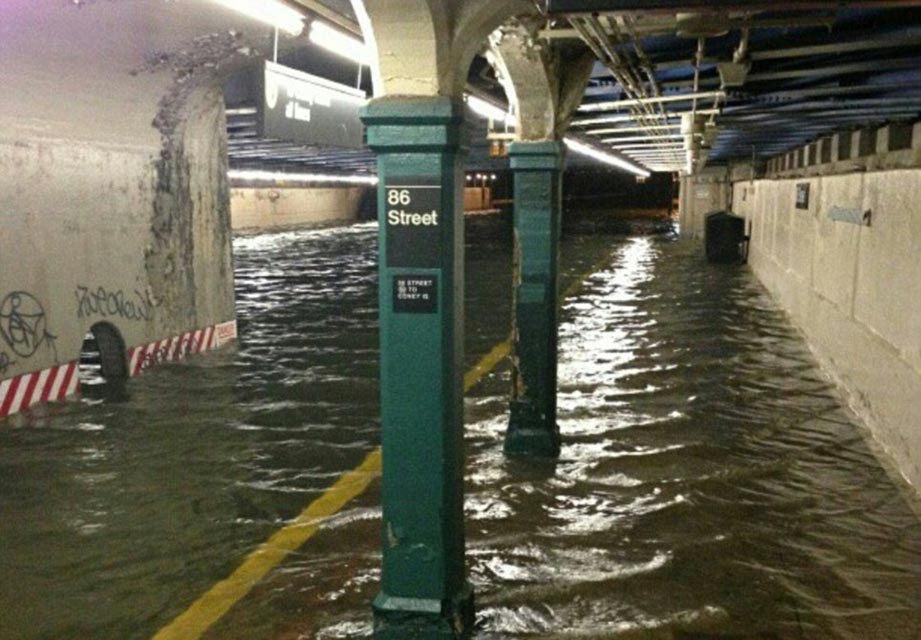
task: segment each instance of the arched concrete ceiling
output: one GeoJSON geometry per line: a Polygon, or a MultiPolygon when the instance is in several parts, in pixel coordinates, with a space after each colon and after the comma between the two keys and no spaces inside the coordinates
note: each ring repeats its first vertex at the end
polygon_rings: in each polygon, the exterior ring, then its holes
{"type": "Polygon", "coordinates": [[[459,96],[463,91],[472,59],[485,45],[488,34],[510,16],[534,11],[534,5],[524,0],[378,0],[372,1],[352,0],[354,10],[357,15],[366,39],[377,54],[379,63],[374,90],[378,96],[459,96]]]}
{"type": "Polygon", "coordinates": [[[527,141],[556,140],[563,136],[574,111],[581,103],[595,60],[587,48],[576,46],[565,52],[556,44],[538,39],[538,34],[541,23],[538,19],[514,18],[493,32],[489,38],[490,45],[486,55],[516,112],[518,123],[516,130],[518,140],[527,141]]]}

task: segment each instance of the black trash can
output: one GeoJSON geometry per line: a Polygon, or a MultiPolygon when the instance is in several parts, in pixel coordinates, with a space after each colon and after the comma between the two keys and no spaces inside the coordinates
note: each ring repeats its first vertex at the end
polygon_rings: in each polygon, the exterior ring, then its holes
{"type": "Polygon", "coordinates": [[[748,244],[748,238],[745,232],[745,219],[725,211],[717,211],[707,214],[705,221],[705,243],[707,260],[712,263],[739,264],[743,263],[747,260],[748,244]]]}

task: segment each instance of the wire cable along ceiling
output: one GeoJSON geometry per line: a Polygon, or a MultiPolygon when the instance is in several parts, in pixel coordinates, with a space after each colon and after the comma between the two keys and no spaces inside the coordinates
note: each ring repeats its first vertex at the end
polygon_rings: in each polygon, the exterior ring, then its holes
{"type": "Polygon", "coordinates": [[[696,173],[708,163],[722,164],[738,158],[764,160],[842,129],[879,126],[894,121],[914,121],[921,111],[921,2],[799,2],[795,3],[589,0],[550,0],[548,26],[541,34],[546,39],[582,40],[595,54],[599,61],[574,126],[578,131],[656,171],[696,173]]]}

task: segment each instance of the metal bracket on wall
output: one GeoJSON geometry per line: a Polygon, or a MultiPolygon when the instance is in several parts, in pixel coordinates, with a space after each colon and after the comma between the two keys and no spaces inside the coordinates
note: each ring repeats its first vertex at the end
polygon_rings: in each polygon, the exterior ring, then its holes
{"type": "Polygon", "coordinates": [[[849,208],[837,207],[832,207],[829,214],[830,219],[834,221],[860,225],[861,226],[871,226],[872,211],[849,208]]]}

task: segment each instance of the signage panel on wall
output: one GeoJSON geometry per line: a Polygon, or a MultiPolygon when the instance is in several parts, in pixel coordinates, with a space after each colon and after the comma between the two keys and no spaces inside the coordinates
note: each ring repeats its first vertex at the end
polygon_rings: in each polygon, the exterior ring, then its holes
{"type": "Polygon", "coordinates": [[[441,210],[441,184],[436,178],[392,178],[385,183],[386,247],[387,267],[436,268],[440,266],[441,229],[444,223],[441,210]]]}
{"type": "Polygon", "coordinates": [[[810,183],[798,183],[796,186],[796,201],[795,205],[797,209],[805,210],[809,210],[810,192],[810,183]]]}
{"type": "Polygon", "coordinates": [[[438,280],[436,276],[432,275],[421,276],[417,275],[399,275],[393,277],[393,312],[398,313],[421,313],[425,314],[436,313],[438,308],[438,280]]]}
{"type": "Polygon", "coordinates": [[[262,137],[309,145],[361,148],[363,140],[363,126],[359,117],[359,110],[366,100],[366,94],[362,91],[267,61],[258,76],[257,125],[258,134],[262,137]]]}

